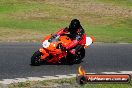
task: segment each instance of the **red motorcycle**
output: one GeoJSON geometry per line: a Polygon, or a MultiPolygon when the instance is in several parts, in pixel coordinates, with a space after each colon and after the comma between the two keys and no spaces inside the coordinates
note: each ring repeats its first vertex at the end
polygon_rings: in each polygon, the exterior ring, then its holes
{"type": "Polygon", "coordinates": [[[66,47],[70,42],[71,44],[72,40],[70,37],[69,38],[67,34],[63,35],[59,36],[61,35],[53,37],[52,34],[50,35],[45,37],[42,43],[42,45],[43,47],[39,49],[39,50],[35,52],[31,58],[31,65],[41,65],[41,63],[47,63],[56,64],[67,63],[69,64],[80,63],[85,56],[85,48],[89,46],[89,45],[93,43],[94,39],[93,37],[86,37],[86,43],[83,47],[83,48],[78,51],[77,52],[75,55],[70,54],[69,51],[64,49],[64,47],[66,47]]]}

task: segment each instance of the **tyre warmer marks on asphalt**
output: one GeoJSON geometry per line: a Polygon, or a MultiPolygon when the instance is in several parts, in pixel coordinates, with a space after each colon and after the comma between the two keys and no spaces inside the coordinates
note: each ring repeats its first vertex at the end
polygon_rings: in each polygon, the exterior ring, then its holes
{"type": "MultiPolygon", "coordinates": [[[[7,79],[2,79],[2,81],[0,81],[0,84],[5,84],[5,85],[13,83],[16,83],[30,81],[39,81],[50,80],[57,79],[70,78],[76,77],[77,74],[69,74],[67,75],[62,75],[48,76],[34,77],[21,78],[7,79]]],[[[101,72],[101,74],[128,74],[132,75],[132,71],[122,71],[118,72],[101,72]]],[[[97,74],[95,73],[88,73],[91,74],[97,74]]]]}

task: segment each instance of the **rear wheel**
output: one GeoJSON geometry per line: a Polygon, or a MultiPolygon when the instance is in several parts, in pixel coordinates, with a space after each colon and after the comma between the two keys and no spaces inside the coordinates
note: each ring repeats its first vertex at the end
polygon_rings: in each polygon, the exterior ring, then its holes
{"type": "Polygon", "coordinates": [[[79,64],[83,61],[82,60],[85,56],[85,49],[83,48],[81,49],[74,55],[70,53],[69,53],[67,58],[68,60],[68,62],[70,65],[75,64],[79,64]]]}
{"type": "Polygon", "coordinates": [[[78,64],[82,62],[82,60],[85,56],[85,49],[83,48],[79,50],[76,54],[75,58],[75,62],[74,63],[78,64]]]}
{"type": "Polygon", "coordinates": [[[40,65],[41,63],[41,57],[42,53],[40,51],[36,51],[31,58],[31,65],[36,66],[40,65]]]}
{"type": "Polygon", "coordinates": [[[78,51],[77,56],[78,54],[78,58],[82,60],[85,56],[85,49],[83,47],[82,49],[78,51]]]}

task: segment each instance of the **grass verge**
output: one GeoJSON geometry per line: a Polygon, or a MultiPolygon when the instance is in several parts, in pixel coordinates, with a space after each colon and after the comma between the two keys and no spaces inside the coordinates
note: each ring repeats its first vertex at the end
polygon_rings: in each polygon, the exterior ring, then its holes
{"type": "Polygon", "coordinates": [[[0,0],[0,42],[4,42],[11,41],[9,42],[17,41],[21,42],[26,41],[31,41],[29,42],[35,41],[42,40],[42,37],[34,37],[36,36],[44,34],[44,37],[46,33],[47,34],[53,33],[60,29],[60,28],[68,26],[71,19],[76,18],[80,19],[81,23],[85,30],[88,36],[94,36],[96,42],[107,42],[118,43],[123,42],[132,43],[132,4],[131,0],[79,0],[66,0],[62,1],[58,0],[22,0],[24,1],[18,0],[0,0]],[[22,36],[28,36],[24,34],[30,34],[26,39],[22,36]],[[11,33],[12,35],[15,30],[14,36],[10,35],[11,33]],[[23,33],[19,34],[21,30],[23,33]],[[7,34],[5,33],[9,33],[9,35],[7,34]]]}
{"type": "Polygon", "coordinates": [[[9,88],[131,88],[132,86],[132,82],[129,84],[90,84],[80,85],[76,83],[76,78],[71,78],[69,79],[65,79],[53,80],[41,81],[27,82],[23,83],[22,81],[22,83],[12,84],[9,85],[9,88]]]}

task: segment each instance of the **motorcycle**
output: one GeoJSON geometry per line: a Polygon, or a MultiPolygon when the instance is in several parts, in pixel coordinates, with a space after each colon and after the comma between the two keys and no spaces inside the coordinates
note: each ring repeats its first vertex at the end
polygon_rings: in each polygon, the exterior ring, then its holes
{"type": "Polygon", "coordinates": [[[78,51],[77,52],[75,55],[70,54],[69,51],[64,48],[65,47],[70,43],[72,42],[72,39],[66,34],[62,35],[54,36],[52,34],[47,36],[46,36],[43,41],[42,44],[43,47],[39,49],[39,50],[35,52],[31,58],[31,65],[38,66],[36,65],[41,65],[42,63],[57,64],[67,63],[70,64],[81,63],[83,58],[85,57],[85,48],[86,48],[91,44],[93,43],[94,39],[93,37],[86,37],[86,44],[78,51]]]}

